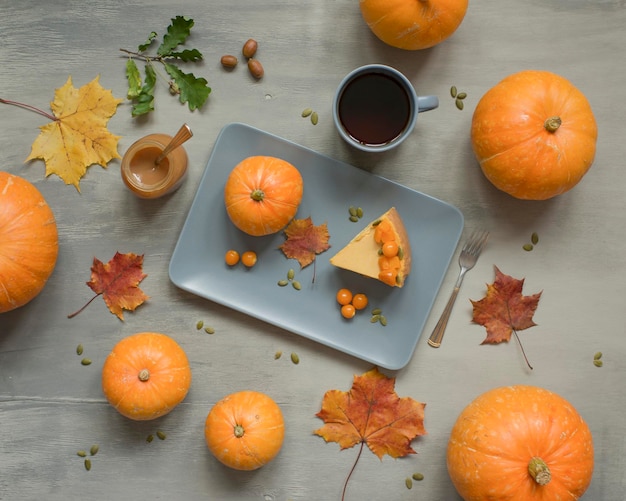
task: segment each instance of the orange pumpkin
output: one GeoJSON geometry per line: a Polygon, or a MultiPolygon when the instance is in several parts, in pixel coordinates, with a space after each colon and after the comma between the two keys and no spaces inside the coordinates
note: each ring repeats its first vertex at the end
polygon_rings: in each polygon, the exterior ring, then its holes
{"type": "Polygon", "coordinates": [[[110,404],[125,417],[138,421],[155,419],[172,411],[186,396],[190,387],[192,378],[187,356],[181,347],[171,338],[165,334],[150,332],[142,332],[127,337],[118,342],[106,359],[102,371],[102,388],[105,396],[110,404]]]}
{"type": "Polygon", "coordinates": [[[579,499],[590,485],[594,463],[594,452],[591,433],[587,425],[571,404],[557,394],[538,387],[521,385],[493,389],[479,396],[462,411],[452,430],[447,449],[447,465],[450,477],[457,491],[465,501],[501,500],[514,501],[568,501],[579,499]]]}
{"type": "Polygon", "coordinates": [[[263,393],[252,391],[241,391],[227,396],[215,404],[210,411],[205,422],[205,437],[208,448],[217,459],[228,467],[238,470],[255,470],[270,462],[279,452],[282,446],[284,437],[284,419],[280,408],[273,399],[263,393]]]}
{"type": "Polygon", "coordinates": [[[497,188],[517,198],[531,200],[545,200],[568,191],[579,182],[591,166],[595,156],[597,133],[597,126],[591,107],[584,95],[566,79],[551,72],[527,70],[510,75],[492,88],[480,99],[473,115],[471,133],[472,147],[484,174],[497,188]]]}
{"type": "Polygon", "coordinates": [[[387,44],[394,47],[407,50],[415,50],[428,48],[437,45],[451,36],[457,29],[465,17],[468,6],[468,0],[360,0],[360,7],[363,18],[374,34],[381,40],[387,44]]]}
{"type": "Polygon", "coordinates": [[[236,227],[248,234],[255,236],[261,236],[275,233],[284,228],[295,215],[303,195],[303,181],[300,173],[293,165],[286,161],[275,157],[267,156],[253,156],[245,159],[234,168],[227,179],[224,192],[226,210],[230,219],[236,227]]]}
{"type": "Polygon", "coordinates": [[[55,219],[52,211],[41,194],[35,186],[23,178],[0,171],[0,313],[7,312],[24,305],[36,297],[42,290],[55,267],[58,254],[58,234],[55,219]]]}

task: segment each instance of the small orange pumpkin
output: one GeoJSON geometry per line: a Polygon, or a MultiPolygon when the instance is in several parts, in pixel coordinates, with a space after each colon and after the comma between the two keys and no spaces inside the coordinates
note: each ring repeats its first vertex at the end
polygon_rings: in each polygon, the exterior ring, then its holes
{"type": "Polygon", "coordinates": [[[497,188],[519,199],[534,200],[545,200],[568,191],[580,181],[592,164],[595,156],[597,133],[597,126],[591,107],[584,95],[566,79],[551,72],[527,70],[508,76],[488,91],[480,100],[473,114],[471,133],[472,147],[484,174],[497,188]]]}
{"type": "Polygon", "coordinates": [[[465,17],[468,6],[468,0],[360,0],[360,7],[363,18],[374,34],[385,43],[394,47],[407,50],[415,50],[428,48],[437,45],[451,36],[457,29],[465,17]]]}
{"type": "Polygon", "coordinates": [[[463,410],[452,429],[447,450],[447,465],[450,477],[457,491],[465,501],[501,500],[518,501],[575,500],[582,496],[591,482],[594,464],[594,452],[591,432],[574,407],[559,395],[539,387],[519,385],[493,389],[479,396],[463,410]]]}
{"type": "Polygon", "coordinates": [[[284,437],[284,419],[280,408],[273,399],[262,393],[254,391],[241,391],[227,396],[215,404],[210,411],[205,422],[205,440],[210,451],[219,461],[231,468],[238,470],[254,470],[263,466],[275,458],[282,446],[284,437]]]}
{"type": "Polygon", "coordinates": [[[303,195],[303,181],[300,173],[293,165],[286,161],[275,157],[267,156],[253,156],[245,159],[234,167],[227,180],[224,192],[225,204],[228,215],[235,226],[244,232],[254,236],[261,236],[275,233],[284,228],[295,215],[303,195]]]}
{"type": "Polygon", "coordinates": [[[41,194],[35,186],[23,178],[0,171],[0,313],[7,312],[27,304],[41,292],[55,267],[58,254],[58,234],[55,219],[52,211],[41,194]]]}
{"type": "Polygon", "coordinates": [[[171,338],[165,334],[150,332],[142,332],[127,337],[118,342],[106,359],[102,371],[102,388],[105,396],[110,404],[125,417],[139,421],[155,419],[172,411],[186,396],[190,387],[192,378],[187,356],[181,347],[171,338]]]}

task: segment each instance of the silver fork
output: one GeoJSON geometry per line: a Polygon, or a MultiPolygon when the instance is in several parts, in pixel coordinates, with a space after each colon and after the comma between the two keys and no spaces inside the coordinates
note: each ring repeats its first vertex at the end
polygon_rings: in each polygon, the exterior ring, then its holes
{"type": "Polygon", "coordinates": [[[488,239],[489,233],[485,231],[474,231],[464,245],[459,256],[460,273],[450,297],[437,324],[428,340],[429,345],[436,348],[440,347],[449,318],[464,277],[467,272],[474,267],[483,248],[488,239]]]}

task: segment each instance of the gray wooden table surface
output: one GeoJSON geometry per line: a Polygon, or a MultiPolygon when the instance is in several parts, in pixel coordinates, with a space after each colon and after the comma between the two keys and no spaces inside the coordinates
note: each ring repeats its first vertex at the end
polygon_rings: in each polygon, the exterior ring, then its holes
{"type": "Polygon", "coordinates": [[[155,112],[145,119],[131,119],[129,103],[121,104],[108,129],[120,136],[120,155],[138,138],[152,132],[173,133],[185,121],[195,133],[186,146],[190,170],[184,186],[171,197],[149,202],[138,200],[121,184],[118,159],[105,168],[92,166],[80,183],[80,193],[54,175],[46,178],[43,161],[24,162],[45,118],[16,107],[0,105],[0,169],[21,176],[36,184],[55,213],[61,249],[56,268],[43,293],[24,308],[0,315],[0,499],[223,499],[263,501],[337,499],[358,450],[342,450],[311,433],[323,423],[315,417],[326,389],[349,390],[353,376],[369,370],[372,365],[178,289],[168,279],[169,260],[217,136],[224,125],[241,121],[456,205],[465,215],[464,237],[480,226],[492,231],[487,249],[464,283],[442,347],[434,350],[425,342],[447,300],[458,270],[452,262],[411,362],[395,373],[397,393],[426,403],[426,435],[412,442],[418,454],[396,460],[364,452],[350,481],[346,499],[459,500],[445,470],[445,450],[449,432],[460,410],[481,392],[506,384],[533,384],[556,391],[574,404],[589,424],[595,440],[596,468],[585,500],[624,500],[626,443],[625,397],[626,273],[624,137],[626,3],[622,0],[472,0],[465,21],[451,39],[432,49],[410,53],[382,45],[363,24],[357,0],[184,1],[176,5],[166,1],[2,0],[0,24],[0,97],[47,109],[55,91],[71,75],[76,88],[100,76],[100,83],[117,97],[126,96],[123,48],[134,49],[153,29],[161,34],[173,16],[184,15],[195,19],[189,44],[203,51],[204,61],[193,73],[206,77],[213,90],[205,107],[192,113],[169,96],[166,86],[158,85],[155,112]],[[470,117],[480,96],[505,76],[524,69],[548,69],[569,79],[588,96],[599,125],[596,163],[573,191],[547,202],[520,202],[498,191],[485,180],[473,157],[469,140],[470,117]],[[421,117],[411,138],[396,151],[379,156],[357,153],[342,142],[332,126],[332,95],[343,75],[359,65],[376,62],[392,65],[405,72],[420,93],[440,96],[440,108],[421,117]],[[167,332],[188,352],[194,378],[191,391],[178,409],[156,422],[136,423],[121,417],[106,402],[99,387],[102,362],[116,341],[137,331],[167,332]],[[204,420],[211,405],[226,394],[245,388],[267,392],[282,406],[286,421],[286,443],[276,460],[252,474],[227,470],[209,454],[203,439],[204,420]],[[538,325],[520,334],[534,371],[527,368],[516,343],[481,347],[485,329],[471,323],[471,299],[480,299],[494,278],[494,264],[511,277],[525,278],[524,293],[544,292],[534,318],[538,325]],[[66,318],[91,296],[87,285],[94,256],[106,262],[118,251],[145,254],[143,290],[152,298],[120,322],[99,299],[75,319],[66,318]],[[266,75],[260,82],[251,79],[243,65],[227,73],[218,64],[223,53],[236,53],[250,36],[258,40],[266,75]],[[95,443],[101,447],[88,473],[74,452],[95,443]],[[464,111],[458,111],[449,95],[451,84],[468,93],[464,111]],[[273,358],[276,350],[300,355],[300,365],[273,358]],[[80,342],[94,363],[84,368],[74,350],[80,342]],[[408,491],[403,480],[417,470],[426,478],[408,491]],[[306,106],[319,111],[316,127],[299,115],[306,106]],[[213,336],[203,335],[194,328],[199,319],[216,328],[213,336]],[[542,240],[531,253],[521,249],[535,231],[542,240]],[[145,437],[161,428],[168,439],[147,444],[145,437]],[[602,369],[591,363],[596,350],[604,353],[602,369]]]}

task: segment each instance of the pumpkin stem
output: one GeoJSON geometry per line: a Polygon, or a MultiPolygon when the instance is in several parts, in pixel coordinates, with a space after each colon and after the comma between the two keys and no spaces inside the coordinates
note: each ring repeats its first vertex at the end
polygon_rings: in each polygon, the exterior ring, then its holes
{"type": "Polygon", "coordinates": [[[259,202],[263,200],[265,195],[263,191],[263,190],[257,188],[252,191],[250,195],[251,199],[255,201],[259,202]]]}
{"type": "Polygon", "coordinates": [[[528,470],[530,474],[536,482],[540,485],[545,485],[549,483],[551,479],[551,473],[548,466],[540,457],[534,457],[529,461],[528,470]]]}
{"type": "Polygon", "coordinates": [[[544,128],[549,132],[554,132],[559,128],[562,123],[562,121],[560,117],[556,116],[547,119],[544,123],[544,128]]]}
{"type": "Polygon", "coordinates": [[[150,373],[148,369],[143,369],[139,372],[138,376],[139,380],[143,382],[144,382],[148,381],[150,377],[150,373]]]}
{"type": "Polygon", "coordinates": [[[234,427],[234,434],[236,438],[242,438],[245,433],[244,427],[242,425],[238,424],[234,427]]]}

